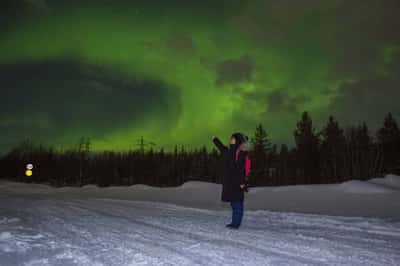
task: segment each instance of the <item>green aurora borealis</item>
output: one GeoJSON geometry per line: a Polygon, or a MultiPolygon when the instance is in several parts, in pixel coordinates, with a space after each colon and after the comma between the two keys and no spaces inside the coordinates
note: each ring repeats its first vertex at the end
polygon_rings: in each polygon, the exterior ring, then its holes
{"type": "Polygon", "coordinates": [[[292,143],[292,132],[302,111],[308,110],[319,128],[331,113],[344,125],[366,121],[373,129],[380,125],[385,114],[390,111],[398,120],[400,113],[400,106],[396,100],[400,98],[400,66],[399,2],[394,0],[379,1],[311,0],[290,1],[286,0],[160,1],[117,1],[105,0],[91,1],[19,0],[5,2],[0,12],[0,78],[2,94],[0,101],[0,150],[6,150],[27,137],[35,141],[61,146],[75,144],[80,137],[91,137],[94,150],[109,149],[122,150],[134,147],[138,138],[142,136],[169,150],[176,144],[197,147],[204,144],[211,148],[210,137],[215,134],[226,140],[233,131],[242,131],[251,134],[258,123],[262,123],[274,142],[292,143]]]}

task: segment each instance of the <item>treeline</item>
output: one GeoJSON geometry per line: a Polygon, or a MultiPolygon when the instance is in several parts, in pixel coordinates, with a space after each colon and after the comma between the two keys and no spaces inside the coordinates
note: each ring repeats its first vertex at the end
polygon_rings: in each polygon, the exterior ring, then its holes
{"type": "MultiPolygon", "coordinates": [[[[272,143],[265,129],[260,124],[255,130],[254,135],[250,137],[253,148],[251,152],[252,168],[249,179],[252,186],[334,183],[352,179],[366,179],[391,173],[400,174],[400,131],[396,121],[390,113],[385,117],[383,125],[375,134],[371,134],[365,122],[360,125],[342,129],[337,121],[331,116],[321,131],[317,132],[308,113],[304,112],[293,133],[296,145],[291,148],[284,144],[279,146],[272,143]]],[[[90,139],[81,139],[75,148],[62,151],[25,141],[0,158],[1,177],[24,182],[46,183],[56,186],[80,186],[88,184],[96,184],[100,186],[144,184],[155,186],[176,186],[190,180],[196,180],[221,183],[223,160],[215,148],[208,152],[205,146],[199,149],[189,150],[176,146],[172,152],[165,152],[162,148],[158,150],[152,148],[146,149],[142,138],[139,149],[126,152],[91,152],[90,139]],[[28,162],[34,164],[33,175],[29,177],[25,175],[25,166],[28,162]]]]}
{"type": "Polygon", "coordinates": [[[317,132],[308,113],[304,112],[293,133],[295,142],[295,146],[289,150],[288,145],[281,145],[278,150],[277,145],[272,145],[267,134],[261,125],[257,127],[254,140],[253,160],[257,166],[254,170],[253,185],[282,185],[305,184],[336,183],[353,179],[364,180],[375,177],[383,176],[390,173],[400,174],[400,131],[396,121],[390,112],[385,118],[382,126],[373,136],[365,123],[342,129],[337,121],[331,116],[322,130],[317,132]]]}

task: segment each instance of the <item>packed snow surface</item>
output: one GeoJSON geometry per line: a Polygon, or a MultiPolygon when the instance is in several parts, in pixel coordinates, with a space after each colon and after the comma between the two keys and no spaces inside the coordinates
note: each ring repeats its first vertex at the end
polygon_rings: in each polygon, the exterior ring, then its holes
{"type": "Polygon", "coordinates": [[[189,182],[178,188],[156,188],[140,185],[129,187],[98,188],[94,186],[86,186],[82,188],[53,188],[43,185],[22,184],[9,182],[0,182],[0,265],[198,265],[400,265],[400,218],[399,211],[400,177],[388,176],[383,179],[374,179],[368,182],[352,181],[336,185],[298,186],[271,188],[255,188],[247,195],[243,225],[238,231],[226,229],[224,225],[229,221],[230,212],[227,205],[219,202],[221,186],[199,182],[189,182]],[[350,207],[360,207],[360,211],[352,212],[350,207]],[[370,210],[378,207],[384,210],[370,210]]]}

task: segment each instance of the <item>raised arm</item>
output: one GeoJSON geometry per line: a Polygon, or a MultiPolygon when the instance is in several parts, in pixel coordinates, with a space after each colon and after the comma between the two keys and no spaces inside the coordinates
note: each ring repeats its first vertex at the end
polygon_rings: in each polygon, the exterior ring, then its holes
{"type": "Polygon", "coordinates": [[[213,142],[214,143],[221,153],[222,153],[228,149],[225,145],[223,145],[221,141],[216,137],[214,135],[212,140],[213,142]]]}

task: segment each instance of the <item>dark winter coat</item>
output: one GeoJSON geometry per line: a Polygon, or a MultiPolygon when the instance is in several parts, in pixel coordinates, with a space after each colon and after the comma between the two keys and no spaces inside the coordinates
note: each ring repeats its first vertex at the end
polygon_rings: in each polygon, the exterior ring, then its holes
{"type": "Polygon", "coordinates": [[[214,138],[213,141],[216,146],[224,157],[224,172],[222,182],[222,190],[221,201],[227,202],[244,201],[244,192],[240,185],[245,183],[246,171],[245,169],[246,165],[246,157],[249,153],[246,151],[241,151],[240,150],[236,161],[236,152],[239,146],[238,144],[233,145],[231,144],[229,148],[222,144],[218,138],[214,138]]]}

